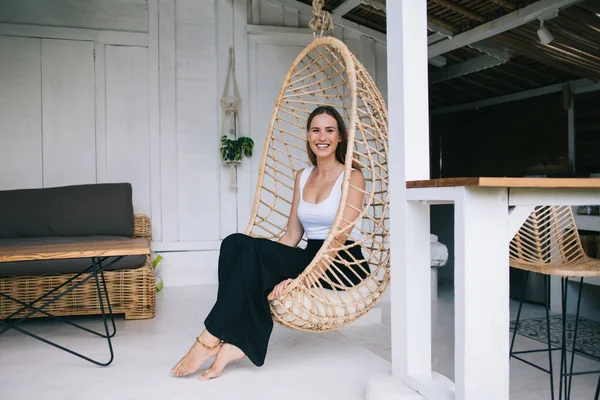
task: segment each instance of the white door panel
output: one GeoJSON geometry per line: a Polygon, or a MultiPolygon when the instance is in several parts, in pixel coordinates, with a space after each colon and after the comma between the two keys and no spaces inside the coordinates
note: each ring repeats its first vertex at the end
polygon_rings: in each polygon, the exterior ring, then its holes
{"type": "MultiPolygon", "coordinates": [[[[249,35],[249,74],[251,101],[250,100],[251,130],[250,134],[255,143],[255,151],[252,158],[250,173],[246,172],[244,190],[240,190],[240,199],[239,216],[242,221],[248,221],[251,213],[255,190],[261,158],[275,102],[281,86],[290,67],[299,54],[312,40],[312,34],[290,34],[281,35],[249,35]]],[[[272,221],[276,224],[280,221],[272,221]]]]}
{"type": "Polygon", "coordinates": [[[130,182],[133,187],[134,212],[151,214],[150,191],[150,124],[148,50],[142,47],[118,46],[106,46],[106,148],[107,182],[130,182]]]}
{"type": "Polygon", "coordinates": [[[41,74],[40,39],[0,36],[0,190],[41,187],[43,183],[42,172],[41,97],[41,74]]]}
{"type": "Polygon", "coordinates": [[[41,39],[42,66],[42,117],[44,186],[49,187],[77,184],[96,183],[95,135],[94,55],[94,43],[83,41],[41,39]]]}

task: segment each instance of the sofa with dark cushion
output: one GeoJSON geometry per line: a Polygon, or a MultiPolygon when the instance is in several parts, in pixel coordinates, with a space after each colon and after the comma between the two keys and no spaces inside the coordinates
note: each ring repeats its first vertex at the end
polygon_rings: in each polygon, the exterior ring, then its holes
{"type": "MultiPolygon", "coordinates": [[[[7,251],[13,246],[22,246],[44,244],[84,243],[100,239],[104,241],[124,241],[134,237],[146,238],[150,246],[151,228],[149,217],[142,214],[134,214],[132,199],[132,186],[128,183],[112,183],[68,186],[62,187],[0,191],[0,247],[7,251]]],[[[51,288],[59,285],[92,264],[89,258],[74,258],[10,262],[0,262],[0,293],[8,296],[0,296],[0,319],[5,319],[23,306],[6,297],[10,296],[26,304],[36,300],[51,288]]],[[[113,314],[125,314],[126,319],[153,318],[155,311],[155,281],[149,255],[132,255],[123,257],[105,270],[104,275],[113,314]]],[[[101,313],[95,280],[91,279],[63,297],[44,310],[55,316],[92,315],[101,313]]],[[[38,313],[33,316],[44,316],[38,313]]]]}

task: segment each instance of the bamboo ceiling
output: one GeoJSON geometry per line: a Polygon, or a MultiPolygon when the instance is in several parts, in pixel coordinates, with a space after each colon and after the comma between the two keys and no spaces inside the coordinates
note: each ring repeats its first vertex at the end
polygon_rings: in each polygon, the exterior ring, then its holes
{"type": "MultiPolygon", "coordinates": [[[[511,56],[510,61],[498,66],[430,85],[430,107],[434,109],[439,107],[461,104],[583,78],[600,82],[600,0],[585,0],[561,11],[558,16],[544,23],[555,39],[546,46],[540,42],[537,33],[539,23],[538,19],[514,29],[487,39],[487,42],[508,50],[511,56]]],[[[536,0],[427,0],[428,20],[456,34],[468,31],[480,25],[532,4],[536,0]]],[[[342,17],[385,34],[386,23],[385,12],[364,4],[362,4],[342,17]]],[[[447,65],[451,65],[484,55],[480,51],[469,47],[464,47],[442,55],[447,58],[447,65]]],[[[344,0],[326,0],[325,9],[331,11],[341,4],[344,0]]],[[[313,0],[298,0],[306,4],[311,4],[313,0]]],[[[429,65],[430,73],[439,68],[429,65]]]]}

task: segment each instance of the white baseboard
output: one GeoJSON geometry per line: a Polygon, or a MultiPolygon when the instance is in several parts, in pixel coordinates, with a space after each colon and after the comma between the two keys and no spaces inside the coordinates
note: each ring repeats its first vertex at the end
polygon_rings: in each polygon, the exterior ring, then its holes
{"type": "Polygon", "coordinates": [[[199,285],[214,284],[218,283],[217,275],[219,250],[212,250],[210,251],[187,251],[165,252],[156,252],[164,258],[159,265],[160,271],[165,287],[170,287],[199,285]]]}
{"type": "MultiPolygon", "coordinates": [[[[194,251],[159,251],[155,253],[162,256],[163,260],[160,264],[160,271],[165,287],[173,287],[197,285],[218,284],[218,260],[219,250],[218,250],[194,251]]],[[[433,267],[431,272],[432,276],[432,300],[437,300],[437,269],[433,267]]],[[[384,302],[391,300],[389,287],[380,300],[384,302]]]]}

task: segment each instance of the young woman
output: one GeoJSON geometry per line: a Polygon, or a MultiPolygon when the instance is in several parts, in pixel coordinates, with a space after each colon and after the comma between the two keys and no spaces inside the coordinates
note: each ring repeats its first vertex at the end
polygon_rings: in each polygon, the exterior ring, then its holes
{"type": "MultiPolygon", "coordinates": [[[[287,286],[310,264],[330,230],[339,206],[347,143],[347,130],[339,113],[332,106],[320,106],[311,113],[307,121],[307,150],[312,166],[296,173],[293,200],[286,232],[277,242],[260,238],[255,238],[242,234],[233,234],[224,239],[221,245],[218,268],[219,285],[216,303],[205,320],[205,328],[186,355],[170,371],[177,376],[184,376],[196,372],[208,358],[216,356],[212,366],[201,375],[200,380],[207,380],[218,377],[226,365],[232,361],[247,357],[257,366],[263,366],[273,325],[268,299],[282,297],[287,286]],[[306,249],[296,248],[305,232],[308,240],[306,249]]],[[[364,194],[351,186],[364,190],[365,180],[359,169],[353,169],[350,178],[350,186],[340,232],[335,239],[338,243],[346,243],[348,236],[357,237],[361,234],[344,221],[355,221],[362,207],[364,194]]],[[[365,274],[366,263],[356,269],[354,273],[346,274],[356,285],[365,274]]],[[[363,259],[359,246],[352,246],[348,257],[358,260],[363,259]]],[[[308,278],[312,285],[320,277],[316,274],[308,278]]]]}

